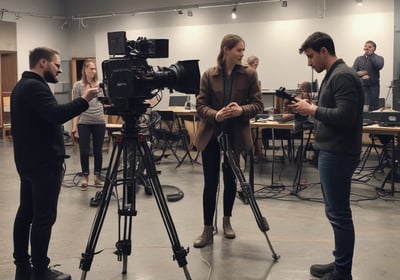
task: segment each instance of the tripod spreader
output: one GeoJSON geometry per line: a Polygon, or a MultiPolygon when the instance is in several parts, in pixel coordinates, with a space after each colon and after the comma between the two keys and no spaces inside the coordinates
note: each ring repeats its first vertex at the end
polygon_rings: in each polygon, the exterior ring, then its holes
{"type": "Polygon", "coordinates": [[[257,203],[253,193],[251,185],[247,182],[245,177],[242,171],[238,165],[238,156],[234,152],[231,147],[229,143],[229,136],[224,133],[220,133],[222,134],[218,137],[218,141],[222,150],[226,156],[228,160],[229,165],[231,166],[232,170],[239,182],[243,192],[248,201],[252,211],[255,217],[257,224],[259,228],[264,234],[272,254],[273,260],[277,261],[280,257],[274,250],[267,234],[267,232],[270,228],[265,217],[263,217],[257,203]]]}

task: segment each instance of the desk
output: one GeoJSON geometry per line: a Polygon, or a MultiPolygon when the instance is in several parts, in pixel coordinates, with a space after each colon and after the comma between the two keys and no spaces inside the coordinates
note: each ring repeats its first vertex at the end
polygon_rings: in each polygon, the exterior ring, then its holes
{"type": "Polygon", "coordinates": [[[250,122],[251,128],[264,128],[279,129],[294,130],[294,121],[283,122],[273,121],[269,121],[257,122],[253,120],[251,121],[250,122]]]}
{"type": "Polygon", "coordinates": [[[294,122],[294,121],[283,122],[273,121],[269,121],[257,122],[251,119],[250,124],[251,128],[255,128],[256,130],[256,140],[258,137],[258,129],[263,129],[268,128],[272,130],[273,153],[272,157],[271,174],[271,185],[268,187],[274,188],[279,187],[283,187],[283,186],[275,184],[274,179],[275,154],[275,141],[274,130],[276,129],[289,130],[293,131],[295,127],[294,122]]]}
{"type": "Polygon", "coordinates": [[[171,106],[166,109],[158,109],[156,110],[163,111],[173,111],[179,116],[191,116],[196,117],[197,112],[195,108],[191,109],[185,109],[185,107],[183,106],[171,106]]]}
{"type": "Polygon", "coordinates": [[[396,157],[395,138],[399,138],[400,134],[400,127],[390,127],[380,126],[377,124],[372,124],[374,125],[363,126],[363,132],[367,133],[383,135],[388,135],[393,137],[392,141],[392,162],[390,171],[389,171],[385,177],[383,182],[380,188],[377,188],[378,191],[384,191],[384,187],[386,183],[390,176],[391,182],[391,189],[389,193],[389,194],[394,195],[395,189],[395,182],[397,163],[396,157]]]}
{"type": "MultiPolygon", "coordinates": [[[[395,181],[397,164],[396,155],[395,142],[395,138],[400,136],[400,127],[390,127],[380,126],[377,124],[372,124],[374,125],[363,126],[363,132],[366,133],[385,135],[393,136],[392,143],[392,163],[391,170],[387,174],[380,188],[377,188],[378,191],[383,191],[385,185],[388,179],[390,179],[391,187],[389,194],[394,194],[395,190],[395,181]]],[[[252,128],[266,128],[281,129],[285,129],[294,130],[294,122],[290,121],[285,123],[280,123],[275,121],[259,122],[251,121],[250,123],[252,128]]]]}
{"type": "Polygon", "coordinates": [[[186,110],[184,106],[170,106],[170,107],[163,109],[155,109],[153,110],[164,111],[172,111],[179,117],[180,117],[184,124],[188,132],[190,140],[190,143],[189,143],[192,148],[194,140],[197,130],[198,127],[197,112],[195,108],[191,109],[187,109],[186,110]],[[186,126],[186,122],[190,122],[188,121],[192,122],[192,126],[191,124],[192,129],[188,129],[189,127],[190,126],[186,126]],[[187,119],[189,118],[190,120],[187,119]]]}

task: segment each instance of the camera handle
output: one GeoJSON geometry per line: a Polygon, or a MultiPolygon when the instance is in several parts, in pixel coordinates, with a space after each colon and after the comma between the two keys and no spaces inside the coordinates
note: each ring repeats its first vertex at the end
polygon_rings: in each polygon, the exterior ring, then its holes
{"type": "Polygon", "coordinates": [[[113,188],[122,183],[123,191],[122,203],[118,204],[119,226],[119,234],[123,233],[123,237],[119,236],[119,239],[116,245],[117,250],[114,252],[117,256],[118,261],[123,261],[122,275],[127,273],[127,259],[131,252],[131,241],[132,219],[137,214],[136,207],[136,186],[137,174],[136,165],[138,152],[145,166],[150,182],[152,192],[155,198],[172,245],[173,253],[173,259],[177,261],[179,266],[183,268],[184,273],[187,280],[192,280],[186,265],[187,265],[186,257],[190,249],[184,249],[180,244],[178,236],[162,190],[153,158],[145,136],[139,134],[137,123],[139,116],[133,116],[129,115],[125,120],[121,135],[117,135],[115,141],[106,175],[103,192],[99,206],[97,210],[90,234],[85,252],[82,253],[79,267],[82,271],[81,280],[85,280],[87,273],[90,269],[95,254],[99,254],[95,250],[113,192],[113,188]],[[120,163],[121,154],[123,157],[123,179],[118,181],[117,177],[120,163]],[[125,226],[121,231],[121,225],[125,226]]]}
{"type": "Polygon", "coordinates": [[[221,133],[218,137],[218,141],[222,150],[226,156],[234,174],[238,181],[239,181],[244,195],[247,199],[254,215],[259,228],[264,234],[266,238],[269,247],[272,253],[272,258],[276,261],[281,257],[275,253],[269,238],[266,232],[270,229],[267,221],[265,217],[263,217],[255,198],[250,185],[246,180],[244,175],[242,171],[239,167],[236,160],[235,154],[230,145],[227,134],[221,133]]]}

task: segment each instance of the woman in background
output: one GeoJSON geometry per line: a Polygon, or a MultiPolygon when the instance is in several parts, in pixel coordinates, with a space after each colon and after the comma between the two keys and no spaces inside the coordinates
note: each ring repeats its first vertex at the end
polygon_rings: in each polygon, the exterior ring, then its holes
{"type": "MultiPolygon", "coordinates": [[[[255,139],[254,146],[254,162],[256,163],[260,161],[264,158],[262,151],[262,144],[261,139],[255,139]]],[[[259,64],[259,58],[253,55],[247,58],[247,64],[248,66],[254,68],[256,71],[259,64]]],[[[258,134],[256,129],[252,129],[252,135],[254,139],[258,134]]],[[[261,91],[261,82],[259,79],[258,84],[261,91]]]]}
{"type": "MultiPolygon", "coordinates": [[[[105,130],[105,122],[103,109],[103,105],[96,97],[89,102],[89,108],[80,115],[74,118],[73,121],[72,133],[74,138],[79,139],[80,158],[82,173],[81,190],[86,190],[89,183],[89,165],[90,143],[91,137],[93,142],[94,172],[94,185],[102,187],[103,183],[100,176],[102,167],[102,147],[104,142],[105,130]]],[[[86,59],[83,64],[82,71],[82,78],[74,84],[72,92],[74,98],[81,96],[84,91],[88,88],[95,88],[99,87],[99,83],[98,78],[95,60],[91,59],[86,59]]]]}

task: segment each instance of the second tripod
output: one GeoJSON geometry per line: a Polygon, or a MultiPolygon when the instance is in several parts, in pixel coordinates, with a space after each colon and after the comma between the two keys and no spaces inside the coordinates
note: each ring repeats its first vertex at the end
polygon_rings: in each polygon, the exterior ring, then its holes
{"type": "Polygon", "coordinates": [[[173,257],[183,269],[186,279],[191,279],[187,266],[186,257],[188,253],[188,249],[184,249],[180,244],[178,236],[163,193],[149,146],[148,147],[146,136],[139,134],[139,128],[137,123],[140,115],[133,115],[123,116],[124,122],[121,135],[116,136],[105,180],[102,196],[92,227],[85,252],[82,255],[79,268],[82,270],[81,280],[86,279],[86,274],[90,269],[95,254],[95,249],[102,228],[114,187],[117,189],[118,185],[122,185],[122,202],[118,204],[119,226],[119,239],[116,245],[116,253],[118,261],[123,261],[123,266],[122,273],[126,275],[127,269],[127,258],[131,253],[131,244],[132,218],[137,215],[136,206],[136,190],[138,178],[137,161],[142,160],[147,172],[153,195],[156,200],[159,209],[171,243],[173,251],[173,257]],[[121,155],[123,160],[123,179],[118,179],[117,177],[119,170],[121,155]]]}
{"type": "Polygon", "coordinates": [[[275,253],[269,238],[267,232],[270,228],[266,219],[262,214],[255,199],[253,191],[254,188],[247,182],[244,175],[237,162],[237,157],[231,147],[228,138],[230,137],[226,134],[222,133],[218,138],[218,141],[222,150],[226,156],[228,160],[230,166],[235,176],[238,180],[240,184],[244,197],[248,202],[252,210],[258,226],[260,230],[264,233],[269,247],[272,253],[272,258],[276,261],[281,257],[275,253]]]}

